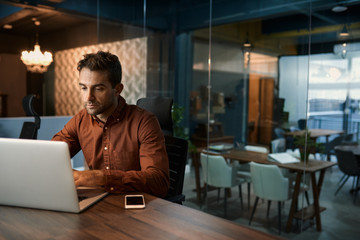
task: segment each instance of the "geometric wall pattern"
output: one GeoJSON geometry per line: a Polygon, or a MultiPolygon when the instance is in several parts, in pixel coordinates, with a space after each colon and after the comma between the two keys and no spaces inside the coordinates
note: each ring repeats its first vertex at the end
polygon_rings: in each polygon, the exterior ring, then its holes
{"type": "Polygon", "coordinates": [[[121,94],[125,99],[128,104],[135,104],[138,99],[146,96],[146,85],[147,37],[127,40],[93,45],[65,50],[56,52],[54,56],[55,70],[54,94],[55,102],[55,115],[60,116],[74,115],[80,111],[83,107],[80,96],[80,88],[78,84],[78,72],[76,68],[78,61],[82,59],[84,54],[97,52],[98,50],[107,51],[118,56],[122,66],[122,82],[124,86],[124,89],[121,94]]]}

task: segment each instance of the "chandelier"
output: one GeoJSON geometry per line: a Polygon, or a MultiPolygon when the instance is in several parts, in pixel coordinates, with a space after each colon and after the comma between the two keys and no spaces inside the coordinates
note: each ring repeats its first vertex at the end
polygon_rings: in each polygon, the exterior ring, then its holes
{"type": "MultiPolygon", "coordinates": [[[[43,73],[47,71],[48,66],[50,65],[53,60],[52,58],[52,54],[46,50],[43,54],[40,49],[40,46],[37,39],[38,38],[38,34],[36,34],[36,42],[34,46],[34,50],[32,51],[23,51],[21,57],[21,59],[26,66],[27,70],[31,72],[39,73],[43,73]]],[[[40,25],[40,22],[35,19],[33,19],[35,25],[38,26],[40,25]]]]}

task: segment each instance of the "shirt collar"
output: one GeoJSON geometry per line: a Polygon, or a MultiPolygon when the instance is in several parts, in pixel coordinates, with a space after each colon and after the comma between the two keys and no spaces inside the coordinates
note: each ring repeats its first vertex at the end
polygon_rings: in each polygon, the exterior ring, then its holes
{"type": "Polygon", "coordinates": [[[122,113],[125,107],[126,103],[125,99],[123,97],[119,95],[118,98],[118,105],[114,112],[111,116],[116,119],[120,119],[123,115],[122,113]]]}

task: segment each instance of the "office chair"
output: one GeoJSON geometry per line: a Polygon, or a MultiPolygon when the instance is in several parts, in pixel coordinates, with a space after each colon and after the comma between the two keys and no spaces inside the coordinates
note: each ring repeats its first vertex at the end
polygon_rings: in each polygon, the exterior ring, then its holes
{"type": "Polygon", "coordinates": [[[136,105],[140,107],[153,113],[157,118],[159,122],[164,135],[174,136],[173,135],[173,130],[172,109],[173,100],[172,98],[162,97],[156,96],[158,97],[152,97],[142,98],[138,99],[136,105]]]}
{"type": "Polygon", "coordinates": [[[36,97],[36,95],[32,94],[24,97],[22,101],[24,111],[25,111],[26,116],[34,116],[35,120],[35,122],[24,122],[22,128],[19,138],[24,139],[37,139],[37,134],[40,127],[41,120],[39,115],[36,112],[33,105],[34,100],[36,97]]]}
{"type": "Polygon", "coordinates": [[[188,145],[188,141],[184,139],[179,138],[165,135],[165,141],[169,162],[170,182],[170,186],[168,194],[165,198],[167,200],[175,203],[182,204],[183,201],[185,201],[185,196],[183,193],[183,187],[185,171],[186,161],[187,163],[188,145]]]}
{"type": "Polygon", "coordinates": [[[335,194],[336,195],[348,180],[351,177],[353,177],[352,191],[350,192],[354,194],[354,198],[353,202],[356,203],[357,193],[359,190],[360,169],[360,165],[356,157],[352,151],[344,151],[339,149],[335,149],[339,170],[344,173],[344,175],[340,180],[338,184],[339,184],[339,186],[336,191],[335,194]]]}

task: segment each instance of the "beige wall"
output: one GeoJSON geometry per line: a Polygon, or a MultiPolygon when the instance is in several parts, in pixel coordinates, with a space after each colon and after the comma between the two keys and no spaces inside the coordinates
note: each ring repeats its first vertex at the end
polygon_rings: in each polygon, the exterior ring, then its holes
{"type": "Polygon", "coordinates": [[[20,54],[0,54],[0,93],[7,94],[7,117],[25,116],[22,105],[22,99],[26,94],[26,70],[25,65],[21,62],[20,58],[20,54]]]}
{"type": "Polygon", "coordinates": [[[87,53],[93,53],[100,50],[104,51],[108,51],[118,56],[122,65],[123,74],[122,81],[124,85],[124,89],[121,94],[129,104],[135,104],[138,99],[146,96],[146,80],[147,38],[137,38],[128,40],[85,46],[56,52],[54,61],[55,67],[55,86],[54,90],[56,116],[70,115],[74,115],[83,108],[80,97],[80,89],[78,85],[78,72],[76,68],[77,62],[84,57],[81,57],[87,53]]]}

